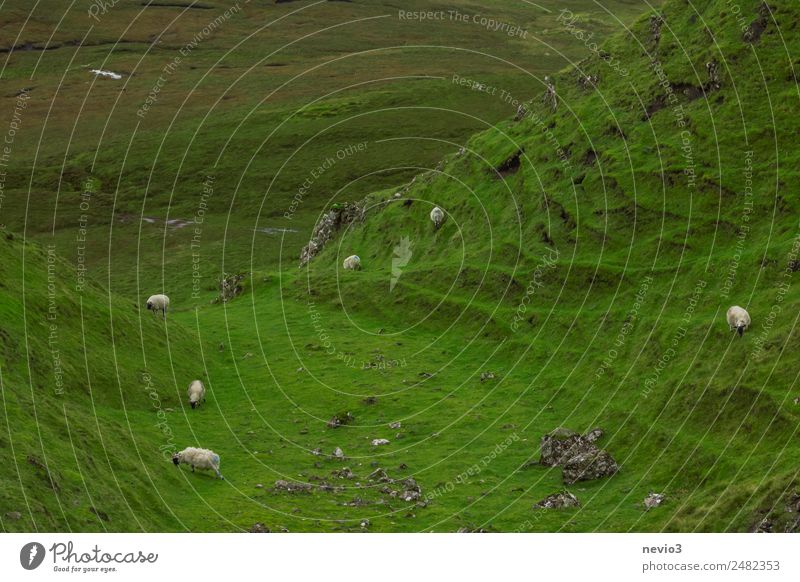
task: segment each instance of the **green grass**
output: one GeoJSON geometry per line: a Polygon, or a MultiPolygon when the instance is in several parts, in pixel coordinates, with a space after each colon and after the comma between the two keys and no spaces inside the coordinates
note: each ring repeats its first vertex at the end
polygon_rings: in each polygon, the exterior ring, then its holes
{"type": "MultiPolygon", "coordinates": [[[[520,531],[745,531],[767,514],[778,515],[797,480],[796,298],[793,265],[798,229],[794,60],[798,8],[773,1],[774,18],[757,44],[748,45],[724,0],[693,8],[675,0],[664,5],[665,24],[656,47],[641,5],[620,2],[607,12],[571,7],[631,74],[622,78],[542,13],[498,3],[448,2],[466,12],[497,12],[510,22],[522,22],[580,62],[580,74],[543,45],[497,38],[467,26],[408,25],[387,18],[370,21],[357,37],[334,34],[280,53],[281,66],[232,84],[238,73],[281,44],[327,22],[386,13],[386,5],[323,4],[302,21],[231,55],[231,66],[204,80],[182,109],[180,104],[205,70],[255,24],[236,18],[193,54],[192,62],[133,134],[135,109],[165,58],[148,57],[110,120],[115,130],[98,141],[107,116],[95,97],[71,149],[60,139],[43,139],[32,180],[31,205],[26,204],[37,135],[20,143],[3,213],[7,226],[58,249],[58,330],[65,370],[65,394],[55,394],[46,333],[48,259],[37,244],[2,241],[2,298],[4,430],[0,430],[0,462],[15,469],[0,480],[0,517],[4,530],[233,531],[261,523],[294,531],[359,531],[365,517],[371,531],[455,531],[460,528],[520,531]],[[559,426],[607,432],[601,443],[621,464],[619,475],[570,487],[584,505],[578,510],[534,512],[531,505],[562,487],[559,470],[525,465],[537,455],[540,436],[559,426]],[[318,71],[262,106],[257,102],[279,83],[336,55],[397,42],[427,44],[436,31],[452,46],[481,47],[554,78],[561,102],[554,113],[541,103],[542,84],[488,57],[418,48],[337,63],[334,76],[318,71]],[[364,223],[348,227],[305,269],[297,270],[297,256],[320,212],[333,202],[365,198],[373,205],[364,223]],[[90,274],[96,281],[80,295],[74,290],[75,233],[81,184],[90,175],[100,181],[91,212],[90,274]],[[141,217],[192,218],[207,175],[215,175],[211,205],[201,236],[201,299],[191,299],[192,225],[177,229],[143,223],[141,217]],[[721,88],[694,100],[679,92],[684,127],[670,105],[646,118],[644,110],[664,95],[647,54],[656,54],[674,87],[705,85],[707,62],[719,62],[721,88]],[[221,454],[224,482],[171,466],[158,450],[171,439],[176,446],[203,445],[221,454]],[[288,221],[282,216],[311,169],[344,145],[366,141],[367,150],[333,165],[288,221]],[[454,87],[448,80],[457,71],[532,100],[530,117],[514,123],[515,110],[491,96],[454,87]],[[395,478],[413,476],[431,498],[426,507],[388,496],[366,478],[379,465],[395,478]],[[247,293],[226,305],[210,305],[219,272],[248,271],[247,293]],[[166,325],[135,307],[163,288],[174,300],[166,325]],[[724,317],[730,304],[747,306],[754,324],[742,340],[729,333],[724,317]],[[288,494],[271,490],[276,479],[328,483],[343,490],[288,494]],[[446,77],[376,83],[313,101],[349,81],[414,74],[446,77]],[[391,293],[393,250],[407,236],[413,253],[391,293]],[[197,376],[210,391],[204,408],[187,409],[184,389],[197,376]],[[141,378],[151,374],[170,434],[164,434],[141,378]],[[523,150],[519,171],[498,180],[493,168],[523,150]],[[666,505],[645,513],[640,502],[650,490],[667,494],[666,505]],[[387,202],[400,185],[441,161],[441,168],[417,178],[402,200],[387,202]],[[449,220],[435,233],[427,217],[433,204],[448,210],[449,220]],[[753,151],[751,211],[745,196],[745,151],[753,151]],[[361,255],[365,270],[343,273],[340,261],[352,252],[361,255]],[[356,421],[335,430],[325,426],[332,415],[350,411],[356,421]],[[298,232],[270,235],[253,231],[263,227],[293,228],[298,232]],[[600,76],[596,92],[577,82],[588,74],[600,76]],[[345,465],[357,475],[350,481],[331,474],[345,465]],[[62,180],[56,219],[52,190],[62,180]],[[743,246],[736,246],[741,224],[749,226],[743,246]],[[348,460],[327,457],[338,445],[348,460]],[[24,514],[19,522],[5,518],[10,509],[24,514]],[[515,325],[527,289],[534,291],[515,325]],[[685,174],[690,152],[695,178],[685,174]],[[390,360],[396,367],[363,367],[390,360]],[[569,152],[566,165],[554,146],[569,152]]],[[[31,107],[31,126],[60,136],[76,119],[69,102],[47,127],[38,126],[45,100],[31,107]]],[[[42,57],[42,92],[70,58],[64,47],[42,57]]],[[[166,42],[175,48],[207,14],[196,10],[166,42]]],[[[116,69],[132,71],[142,48],[128,43],[116,69]]],[[[14,74],[24,78],[39,55],[15,54],[14,74]]],[[[126,35],[135,40],[156,25],[152,19],[126,35]]],[[[310,2],[262,9],[280,15],[310,2]]],[[[747,0],[741,8],[753,20],[757,3],[747,0]]],[[[112,39],[122,13],[108,19],[112,39]]]]}

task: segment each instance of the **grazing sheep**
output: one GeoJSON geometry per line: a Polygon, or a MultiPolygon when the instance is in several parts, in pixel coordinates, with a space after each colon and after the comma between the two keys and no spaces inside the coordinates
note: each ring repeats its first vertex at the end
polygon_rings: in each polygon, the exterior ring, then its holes
{"type": "Polygon", "coordinates": [[[735,329],[740,337],[742,336],[744,332],[748,329],[751,323],[751,319],[749,313],[744,308],[737,306],[731,306],[727,312],[727,321],[731,331],[735,329]]]}
{"type": "Polygon", "coordinates": [[[190,383],[187,393],[192,410],[193,409],[200,405],[205,399],[205,388],[203,383],[199,380],[195,380],[190,383]]]}
{"type": "Polygon", "coordinates": [[[360,259],[357,255],[353,255],[346,258],[343,263],[343,268],[346,270],[361,270],[361,263],[360,259]]]}
{"type": "Polygon", "coordinates": [[[164,318],[170,302],[169,298],[165,295],[161,294],[157,294],[152,296],[148,298],[147,303],[147,309],[153,311],[154,315],[159,311],[163,312],[162,313],[162,317],[164,318]]]}
{"type": "Polygon", "coordinates": [[[175,453],[172,458],[173,463],[178,466],[182,463],[189,464],[194,472],[195,468],[204,469],[210,469],[214,470],[218,478],[224,479],[219,470],[220,460],[220,456],[210,450],[192,447],[188,447],[181,451],[175,453]]]}
{"type": "Polygon", "coordinates": [[[437,206],[433,208],[430,214],[430,218],[434,225],[435,230],[438,230],[445,221],[445,214],[442,209],[437,206]]]}

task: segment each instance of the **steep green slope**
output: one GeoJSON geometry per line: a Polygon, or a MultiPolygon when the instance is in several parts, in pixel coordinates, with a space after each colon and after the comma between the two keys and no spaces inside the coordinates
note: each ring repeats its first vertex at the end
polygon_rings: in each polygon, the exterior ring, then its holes
{"type": "Polygon", "coordinates": [[[149,312],[139,313],[135,303],[113,297],[94,282],[80,282],[72,265],[66,262],[55,245],[46,247],[21,242],[19,238],[3,230],[0,245],[0,308],[2,411],[0,427],[0,461],[4,469],[0,481],[0,518],[3,530],[74,531],[149,531],[179,527],[170,509],[170,491],[175,489],[179,475],[170,470],[169,456],[175,449],[173,426],[185,404],[185,377],[203,374],[193,350],[191,335],[179,325],[155,320],[149,312]]]}
{"type": "MultiPolygon", "coordinates": [[[[372,199],[375,209],[364,225],[352,227],[314,262],[308,280],[318,302],[339,301],[351,320],[339,338],[380,315],[387,334],[418,324],[444,346],[488,338],[503,344],[480,366],[456,356],[446,362],[464,378],[492,366],[507,367],[501,383],[514,392],[521,424],[538,427],[539,436],[561,424],[582,431],[599,424],[608,432],[604,445],[622,462],[623,472],[607,482],[588,484],[584,509],[562,519],[586,529],[746,529],[765,508],[782,508],[781,495],[796,486],[798,441],[797,361],[790,346],[796,341],[798,247],[796,117],[797,89],[795,71],[797,7],[787,2],[771,2],[769,12],[757,2],[742,2],[740,15],[722,1],[693,5],[673,1],[664,7],[662,20],[649,16],[605,44],[606,60],[592,57],[553,78],[558,103],[555,111],[546,96],[531,103],[525,119],[502,123],[470,140],[465,155],[453,155],[391,203],[389,192],[372,199]],[[742,341],[728,332],[724,312],[735,303],[747,307],[755,323],[742,341]],[[395,250],[403,236],[411,240],[412,256],[393,292],[387,294],[395,250]],[[647,490],[667,492],[669,506],[643,516],[637,507],[647,490]],[[363,257],[364,273],[339,272],[342,258],[353,252],[363,257]],[[435,233],[427,216],[434,204],[446,209],[449,221],[435,233]],[[624,76],[608,66],[610,54],[629,72],[624,76]],[[603,515],[586,518],[597,507],[603,515]]],[[[526,473],[534,484],[547,477],[538,469],[526,473]]]]}
{"type": "MultiPolygon", "coordinates": [[[[630,531],[741,531],[756,528],[765,516],[784,528],[786,498],[798,486],[798,368],[795,354],[800,233],[797,222],[796,69],[798,7],[773,0],[767,12],[757,1],[692,3],[671,0],[658,18],[647,15],[603,44],[604,51],[553,77],[558,107],[537,96],[521,120],[508,119],[474,136],[460,155],[460,143],[436,143],[452,154],[409,186],[370,194],[366,219],[346,227],[306,268],[297,270],[298,241],[282,236],[277,268],[259,257],[259,240],[246,234],[253,260],[245,294],[228,304],[194,308],[178,300],[166,326],[135,311],[151,288],[120,300],[93,286],[83,292],[83,319],[69,268],[59,262],[58,318],[68,389],[53,395],[45,334],[30,331],[47,317],[46,253],[25,247],[14,241],[3,241],[2,281],[4,345],[3,394],[9,411],[0,451],[17,472],[2,476],[2,525],[7,530],[66,529],[237,531],[260,523],[274,531],[630,531]],[[559,469],[535,465],[541,436],[561,425],[581,432],[600,426],[606,433],[599,442],[622,466],[614,477],[569,486],[583,506],[561,511],[534,511],[533,504],[564,487],[559,469]],[[158,449],[167,443],[140,375],[152,374],[176,447],[206,445],[221,454],[225,482],[171,467],[158,449]],[[207,405],[192,412],[180,404],[188,380],[203,376],[210,390],[207,405]],[[732,303],[748,307],[754,323],[742,339],[729,332],[724,313],[732,303]],[[427,215],[435,204],[447,210],[448,221],[436,232],[427,215]],[[667,495],[664,505],[646,512],[641,503],[650,490],[667,495]],[[362,272],[343,272],[342,259],[356,252],[363,260],[362,272]],[[422,499],[403,499],[408,477],[421,486],[422,499]],[[105,387],[93,397],[83,368],[89,362],[91,385],[105,387]],[[20,511],[22,520],[6,519],[6,507],[20,511]],[[327,426],[334,415],[346,421],[342,427],[327,426]],[[291,492],[280,480],[303,484],[291,492]],[[76,432],[85,440],[72,449],[76,432]]],[[[160,251],[141,254],[145,273],[159,268],[179,297],[187,298],[192,280],[172,273],[160,251]]],[[[530,92],[545,95],[544,79],[533,76],[530,92]]],[[[345,189],[330,204],[357,197],[345,189]]],[[[565,16],[577,32],[586,21],[565,16]]],[[[198,305],[214,296],[204,287],[198,305]]]]}

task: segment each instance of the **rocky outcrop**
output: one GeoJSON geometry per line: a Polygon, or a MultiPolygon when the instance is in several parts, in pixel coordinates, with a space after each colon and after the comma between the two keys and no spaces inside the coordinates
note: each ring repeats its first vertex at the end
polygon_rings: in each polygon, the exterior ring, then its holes
{"type": "Polygon", "coordinates": [[[216,303],[227,303],[244,292],[244,283],[246,276],[242,273],[230,275],[225,274],[218,285],[220,294],[214,301],[216,303]]]}
{"type": "Polygon", "coordinates": [[[563,481],[567,484],[573,484],[580,481],[585,481],[598,479],[610,476],[616,473],[619,468],[616,462],[609,453],[601,449],[595,449],[580,453],[567,461],[562,470],[563,481]]]}
{"type": "Polygon", "coordinates": [[[569,429],[561,427],[542,437],[540,448],[540,464],[546,466],[562,466],[563,481],[567,484],[610,476],[617,472],[619,468],[616,462],[610,454],[599,448],[595,444],[604,434],[602,429],[596,428],[583,435],[569,429]]]}
{"type": "Polygon", "coordinates": [[[332,208],[324,214],[313,230],[309,243],[302,249],[300,259],[300,267],[304,266],[312,259],[321,252],[327,243],[344,227],[352,223],[363,221],[366,210],[363,203],[352,203],[334,204],[332,208]]]}

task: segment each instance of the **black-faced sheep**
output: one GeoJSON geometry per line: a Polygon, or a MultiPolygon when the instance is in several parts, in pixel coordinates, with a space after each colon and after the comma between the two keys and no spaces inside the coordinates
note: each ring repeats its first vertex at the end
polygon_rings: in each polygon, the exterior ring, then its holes
{"type": "Polygon", "coordinates": [[[195,468],[202,469],[212,469],[220,479],[224,479],[219,470],[220,462],[220,456],[210,450],[192,447],[188,447],[183,450],[174,454],[172,458],[173,463],[178,467],[181,463],[191,465],[193,473],[195,468]]]}
{"type": "Polygon", "coordinates": [[[361,260],[357,255],[353,255],[346,258],[343,262],[343,268],[346,270],[361,270],[361,260]]]}
{"type": "Polygon", "coordinates": [[[195,380],[190,383],[187,392],[188,398],[192,409],[193,409],[200,405],[205,399],[205,388],[203,383],[199,380],[195,380]]]}
{"type": "Polygon", "coordinates": [[[147,305],[147,309],[153,311],[154,315],[160,311],[162,313],[162,317],[164,318],[170,302],[169,298],[163,294],[158,294],[152,296],[148,298],[146,305],[147,305]]]}
{"type": "Polygon", "coordinates": [[[445,214],[442,209],[437,206],[433,208],[430,214],[430,218],[434,225],[434,229],[438,230],[445,221],[445,214]]]}
{"type": "Polygon", "coordinates": [[[744,332],[748,329],[751,323],[751,319],[749,313],[744,308],[737,306],[731,306],[727,312],[727,321],[729,325],[729,329],[732,331],[735,329],[740,337],[742,336],[744,332]]]}

